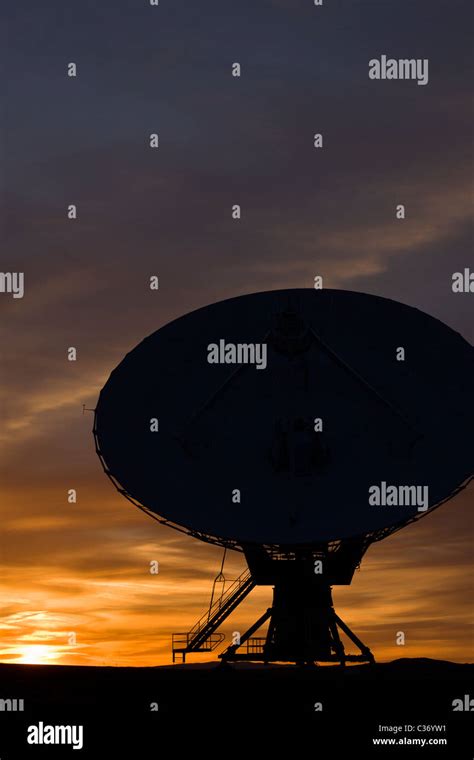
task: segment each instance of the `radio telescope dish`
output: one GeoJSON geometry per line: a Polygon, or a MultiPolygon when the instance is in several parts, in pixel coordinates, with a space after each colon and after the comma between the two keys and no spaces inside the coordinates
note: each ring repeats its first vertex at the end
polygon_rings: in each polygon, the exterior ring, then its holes
{"type": "MultiPolygon", "coordinates": [[[[349,582],[368,545],[428,513],[455,494],[473,475],[472,453],[474,356],[472,347],[455,331],[419,310],[388,299],[348,291],[299,289],[264,292],[237,297],[201,308],[160,328],[131,351],[111,374],[100,395],[93,423],[96,447],[105,470],[121,493],[158,520],[204,540],[244,551],[250,569],[229,601],[229,610],[256,584],[275,584],[274,605],[262,659],[295,661],[373,659],[371,653],[333,612],[330,585],[349,582]],[[336,628],[340,627],[358,646],[362,655],[346,656],[336,628]],[[310,577],[315,557],[326,563],[323,578],[310,577]],[[299,622],[306,631],[304,644],[298,641],[293,629],[299,622]]],[[[186,635],[185,644],[172,652],[209,651],[201,648],[221,621],[218,608],[202,628],[186,635]]],[[[226,650],[225,659],[255,659],[255,648],[241,655],[233,645],[226,650]]]]}
{"type": "Polygon", "coordinates": [[[96,412],[96,442],[108,472],[128,495],[152,512],[177,525],[220,542],[284,545],[329,541],[390,529],[422,514],[417,505],[374,506],[369,503],[369,488],[378,484],[428,487],[430,510],[448,497],[472,472],[473,407],[469,391],[473,375],[473,349],[459,334],[421,311],[387,299],[339,290],[292,290],[251,294],[207,306],[176,320],[149,336],[128,354],[112,374],[101,393],[96,412]],[[222,340],[228,345],[267,343],[267,368],[258,370],[255,364],[208,364],[208,346],[222,340]],[[232,500],[233,489],[240,489],[240,504],[232,500]],[[157,419],[158,431],[150,431],[151,419],[157,419]],[[397,360],[397,349],[403,349],[405,360],[397,360]],[[322,431],[314,432],[319,418],[322,431]]]}

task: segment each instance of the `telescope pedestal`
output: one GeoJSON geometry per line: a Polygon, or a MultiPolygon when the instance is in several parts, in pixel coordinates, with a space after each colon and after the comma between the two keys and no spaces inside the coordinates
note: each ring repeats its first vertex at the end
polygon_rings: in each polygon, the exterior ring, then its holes
{"type": "MultiPolygon", "coordinates": [[[[312,557],[298,557],[292,560],[259,561],[256,557],[247,555],[251,572],[256,585],[273,585],[273,604],[240,638],[239,643],[232,644],[219,657],[224,661],[255,660],[266,662],[293,662],[299,664],[313,664],[317,662],[339,662],[342,666],[347,662],[375,662],[372,653],[334,611],[330,582],[335,579],[341,582],[341,571],[347,575],[347,566],[342,566],[340,560],[328,576],[315,574],[315,564],[312,557]],[[360,651],[356,654],[346,654],[340,631],[344,633],[360,651]],[[269,618],[269,623],[266,637],[252,636],[269,618]]],[[[355,566],[352,564],[351,577],[355,566]]]]}
{"type": "Polygon", "coordinates": [[[347,662],[375,662],[371,652],[336,613],[333,606],[330,587],[313,585],[305,589],[287,584],[277,584],[274,589],[273,605],[240,638],[240,643],[229,646],[219,657],[226,662],[244,660],[271,662],[293,662],[300,665],[321,662],[339,662],[342,666],[347,662]],[[359,650],[360,654],[346,654],[339,630],[343,631],[359,650]],[[270,618],[266,638],[260,638],[251,636],[270,618]]]}

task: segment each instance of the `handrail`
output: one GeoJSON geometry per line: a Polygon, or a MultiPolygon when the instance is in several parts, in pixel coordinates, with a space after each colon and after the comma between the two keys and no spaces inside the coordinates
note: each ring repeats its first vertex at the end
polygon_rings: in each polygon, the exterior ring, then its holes
{"type": "Polygon", "coordinates": [[[236,579],[235,579],[226,592],[217,600],[212,604],[207,612],[203,614],[193,627],[189,630],[190,639],[199,634],[203,628],[207,625],[217,612],[222,609],[232,596],[245,584],[251,579],[251,572],[247,569],[236,579]]]}
{"type": "MultiPolygon", "coordinates": [[[[172,647],[173,651],[187,651],[191,641],[189,633],[178,633],[172,635],[172,647]]],[[[212,633],[201,644],[198,651],[212,651],[221,643],[225,640],[225,635],[222,633],[212,633]]]]}
{"type": "Polygon", "coordinates": [[[255,582],[248,568],[238,578],[233,581],[225,593],[209,607],[208,611],[204,613],[191,630],[185,633],[172,633],[173,663],[175,653],[182,652],[184,662],[185,652],[213,651],[225,638],[224,634],[215,632],[221,621],[239,602],[253,587],[255,582]]]}

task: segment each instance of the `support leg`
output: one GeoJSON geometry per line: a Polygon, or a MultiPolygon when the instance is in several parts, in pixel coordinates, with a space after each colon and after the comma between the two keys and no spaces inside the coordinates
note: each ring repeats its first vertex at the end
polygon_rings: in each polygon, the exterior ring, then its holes
{"type": "Polygon", "coordinates": [[[240,639],[240,643],[238,644],[231,645],[219,656],[222,660],[226,660],[230,657],[235,654],[237,649],[251,637],[253,633],[257,631],[266,621],[272,614],[272,608],[268,608],[264,614],[246,631],[240,639]]]}
{"type": "Polygon", "coordinates": [[[369,648],[364,645],[363,643],[341,619],[335,612],[335,620],[337,624],[344,632],[348,637],[360,650],[362,654],[368,659],[370,663],[374,663],[375,661],[374,657],[369,648]]]}

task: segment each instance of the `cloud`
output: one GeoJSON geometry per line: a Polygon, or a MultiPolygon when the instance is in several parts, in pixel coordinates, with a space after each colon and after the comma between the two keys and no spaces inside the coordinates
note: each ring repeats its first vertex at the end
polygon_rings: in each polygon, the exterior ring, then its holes
{"type": "MultiPolygon", "coordinates": [[[[2,317],[1,439],[2,514],[2,659],[16,659],[30,647],[45,647],[60,662],[143,664],[169,663],[171,631],[188,629],[206,607],[222,551],[155,524],[116,493],[103,474],[93,446],[91,412],[82,415],[82,403],[92,409],[111,370],[144,337],[168,321],[205,304],[247,292],[290,287],[312,287],[314,275],[322,274],[327,287],[352,288],[400,300],[430,312],[467,336],[474,337],[471,301],[450,291],[451,273],[465,267],[472,243],[470,166],[466,158],[471,129],[469,66],[470,43],[465,0],[453,0],[450,14],[431,6],[428,26],[425,4],[326,3],[320,10],[307,2],[280,0],[230,9],[213,0],[205,8],[192,7],[186,25],[179,16],[160,16],[166,33],[157,47],[157,28],[146,13],[108,15],[107,23],[91,2],[69,18],[57,2],[11,19],[16,45],[7,51],[10,84],[6,191],[1,215],[3,271],[25,271],[25,298],[0,298],[2,317]],[[368,82],[367,61],[384,49],[389,54],[430,56],[430,85],[424,88],[368,82]],[[74,84],[58,73],[58,61],[74,49],[80,58],[80,76],[74,84]],[[239,82],[230,78],[230,62],[240,56],[244,75],[239,82]],[[160,133],[160,149],[152,153],[146,141],[155,129],[160,133]],[[69,222],[64,212],[71,201],[77,204],[78,220],[69,222]],[[160,576],[151,579],[147,565],[156,557],[160,563],[160,576]],[[233,223],[229,210],[234,203],[242,205],[242,220],[233,223]],[[406,220],[395,220],[395,206],[406,205],[406,220]],[[147,287],[152,274],[160,275],[159,292],[147,287]],[[67,347],[77,347],[78,362],[67,362],[67,347]],[[312,147],[316,131],[324,135],[323,150],[312,147]],[[78,504],[67,503],[68,488],[77,488],[78,504]],[[77,631],[77,645],[67,645],[67,630],[77,631]]],[[[350,588],[336,588],[337,610],[384,660],[403,655],[469,659],[465,577],[471,560],[469,515],[473,496],[472,487],[423,521],[370,548],[350,588]],[[394,644],[396,631],[407,628],[406,648],[394,644]]],[[[226,634],[245,629],[270,604],[271,588],[255,589],[224,627],[226,634]]],[[[243,558],[230,556],[233,577],[243,569],[243,558]]]]}

